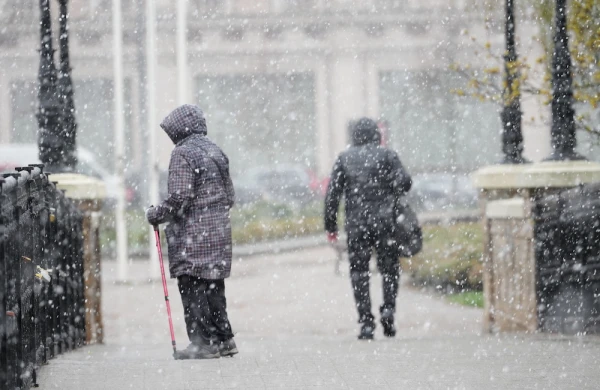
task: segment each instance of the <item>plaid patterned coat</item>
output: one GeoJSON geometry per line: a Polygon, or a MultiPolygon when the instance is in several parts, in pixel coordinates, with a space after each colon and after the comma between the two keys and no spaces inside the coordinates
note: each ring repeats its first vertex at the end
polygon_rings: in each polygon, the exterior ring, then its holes
{"type": "Polygon", "coordinates": [[[206,137],[207,132],[205,119],[200,107],[185,105],[176,109],[163,120],[161,126],[176,145],[171,156],[168,179],[168,198],[159,205],[147,210],[147,219],[153,225],[169,222],[166,231],[168,246],[170,272],[172,279],[185,274],[207,279],[221,279],[229,277],[231,268],[232,254],[231,228],[229,211],[234,202],[234,190],[230,176],[228,159],[221,149],[206,137]]]}

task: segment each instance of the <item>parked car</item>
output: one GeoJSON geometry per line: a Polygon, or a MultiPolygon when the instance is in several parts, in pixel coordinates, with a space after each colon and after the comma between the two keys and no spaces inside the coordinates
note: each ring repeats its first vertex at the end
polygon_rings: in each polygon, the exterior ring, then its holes
{"type": "Polygon", "coordinates": [[[312,180],[306,168],[301,165],[291,164],[282,164],[272,167],[258,167],[250,169],[241,177],[233,178],[234,186],[236,190],[236,197],[239,204],[254,202],[260,200],[277,203],[305,203],[315,198],[315,193],[311,188],[312,180]]]}
{"type": "Polygon", "coordinates": [[[233,182],[235,191],[235,200],[237,205],[243,205],[255,203],[263,199],[260,188],[254,183],[249,179],[245,177],[232,178],[233,182]]]}
{"type": "MultiPolygon", "coordinates": [[[[24,166],[41,162],[38,153],[38,146],[35,144],[0,144],[0,173],[13,172],[15,167],[24,166]]],[[[77,153],[78,163],[75,172],[85,175],[97,178],[103,181],[106,185],[107,198],[112,199],[116,199],[118,194],[117,185],[117,176],[109,173],[98,161],[92,152],[82,147],[77,147],[77,153]]],[[[135,192],[134,188],[126,185],[125,192],[127,202],[132,201],[135,196],[135,192]]]]}
{"type": "Polygon", "coordinates": [[[416,209],[420,211],[442,211],[450,209],[469,209],[477,207],[478,195],[477,190],[473,187],[469,176],[465,174],[437,173],[429,173],[427,174],[419,174],[413,176],[413,185],[411,190],[407,196],[410,204],[416,209]]]}

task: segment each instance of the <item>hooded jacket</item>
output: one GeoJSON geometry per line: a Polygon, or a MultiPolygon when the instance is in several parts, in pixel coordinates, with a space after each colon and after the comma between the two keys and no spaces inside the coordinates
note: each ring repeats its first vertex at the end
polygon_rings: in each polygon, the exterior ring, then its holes
{"type": "Polygon", "coordinates": [[[372,119],[363,118],[354,124],[352,135],[352,146],[340,154],[335,162],[328,187],[325,203],[325,231],[330,232],[338,232],[337,216],[341,197],[345,196],[346,229],[349,233],[353,229],[379,224],[393,226],[393,220],[395,199],[410,190],[412,183],[410,176],[401,163],[397,153],[380,145],[380,134],[376,124],[372,119]]]}
{"type": "Polygon", "coordinates": [[[231,267],[232,247],[229,211],[234,202],[234,191],[229,172],[229,160],[220,148],[208,139],[206,123],[202,110],[197,106],[183,105],[172,112],[164,119],[160,126],[176,145],[171,155],[168,178],[168,198],[159,205],[148,210],[147,215],[148,221],[154,225],[170,222],[166,229],[171,277],[190,275],[206,279],[222,279],[229,276],[231,267]]]}

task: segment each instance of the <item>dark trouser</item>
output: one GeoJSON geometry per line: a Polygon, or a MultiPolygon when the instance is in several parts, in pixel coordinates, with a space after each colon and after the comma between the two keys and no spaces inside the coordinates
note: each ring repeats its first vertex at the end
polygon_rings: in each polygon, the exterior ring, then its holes
{"type": "Polygon", "coordinates": [[[234,336],[231,329],[226,310],[225,284],[223,279],[213,280],[204,279],[188,275],[178,276],[178,285],[181,296],[184,309],[184,315],[188,336],[191,342],[195,344],[205,344],[211,341],[216,342],[229,340],[234,336]]]}
{"type": "Polygon", "coordinates": [[[392,241],[392,234],[389,230],[375,227],[359,227],[348,231],[348,246],[351,280],[360,323],[372,323],[374,318],[371,312],[371,304],[369,286],[369,262],[374,248],[377,255],[377,266],[383,278],[383,304],[380,308],[380,313],[393,321],[400,278],[400,269],[398,251],[392,241]]]}

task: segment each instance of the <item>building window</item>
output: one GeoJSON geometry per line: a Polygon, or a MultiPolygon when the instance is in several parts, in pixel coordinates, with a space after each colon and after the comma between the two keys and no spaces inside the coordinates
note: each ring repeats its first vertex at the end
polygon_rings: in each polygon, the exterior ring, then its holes
{"type": "Polygon", "coordinates": [[[407,4],[407,0],[376,0],[376,6],[378,10],[386,12],[394,12],[405,11],[407,4]]]}
{"type": "Polygon", "coordinates": [[[451,91],[465,84],[454,72],[443,70],[420,70],[416,71],[393,71],[380,73],[380,98],[382,115],[389,123],[392,147],[399,152],[402,160],[412,172],[454,171],[461,172],[469,172],[482,166],[500,161],[501,147],[500,138],[501,125],[499,117],[499,106],[492,103],[483,103],[474,99],[456,97],[451,91]]]}
{"type": "MultiPolygon", "coordinates": [[[[78,124],[77,137],[77,144],[89,150],[103,163],[104,168],[112,172],[114,171],[114,125],[113,83],[112,79],[98,78],[87,78],[82,80],[74,80],[76,115],[78,124]]],[[[124,79],[124,97],[125,105],[124,109],[125,121],[125,141],[126,155],[131,156],[131,125],[132,119],[131,98],[131,79],[124,79]]],[[[133,161],[129,160],[126,165],[131,166],[133,161]]]]}
{"type": "Polygon", "coordinates": [[[209,134],[231,157],[231,168],[234,175],[242,175],[248,168],[278,164],[299,164],[308,168],[315,167],[316,133],[314,78],[313,73],[292,73],[290,74],[248,74],[213,76],[201,76],[197,78],[197,101],[206,113],[209,134]]]}
{"type": "Polygon", "coordinates": [[[210,18],[216,15],[223,13],[225,10],[225,0],[193,0],[190,4],[190,8],[195,17],[196,16],[206,18],[210,18]]]}
{"type": "Polygon", "coordinates": [[[284,11],[289,11],[301,13],[307,13],[315,10],[317,1],[315,0],[278,0],[284,2],[284,11]]]}

